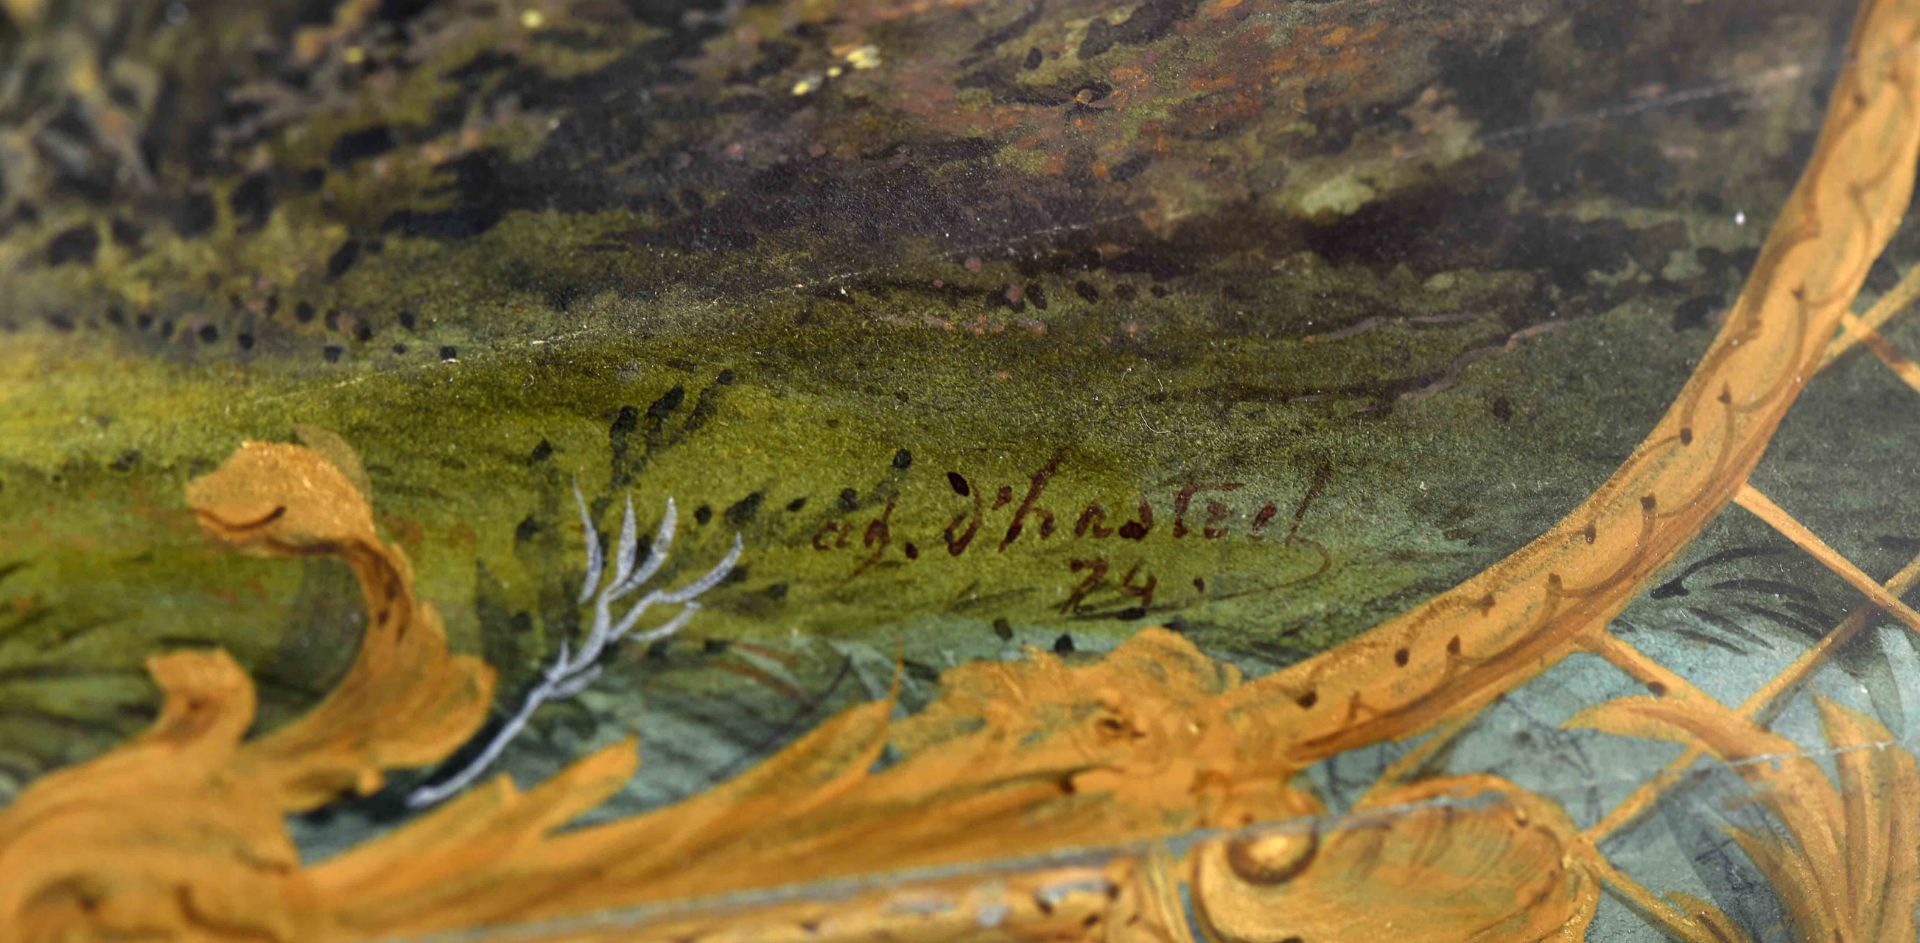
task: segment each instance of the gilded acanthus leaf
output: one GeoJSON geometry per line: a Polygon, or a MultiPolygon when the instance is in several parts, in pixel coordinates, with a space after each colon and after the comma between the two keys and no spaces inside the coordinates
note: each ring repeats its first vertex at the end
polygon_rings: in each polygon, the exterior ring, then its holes
{"type": "Polygon", "coordinates": [[[1836,783],[1796,744],[1724,710],[1662,698],[1635,697],[1609,702],[1584,711],[1569,723],[1619,734],[1699,744],[1734,770],[1752,787],[1753,800],[1768,810],[1784,832],[1729,829],[1733,837],[1773,885],[1791,918],[1797,938],[1809,941],[1869,940],[1905,943],[1916,938],[1912,912],[1920,892],[1920,865],[1913,853],[1920,830],[1920,810],[1910,799],[1920,791],[1920,766],[1877,720],[1823,698],[1814,698],[1839,776],[1836,783]]]}

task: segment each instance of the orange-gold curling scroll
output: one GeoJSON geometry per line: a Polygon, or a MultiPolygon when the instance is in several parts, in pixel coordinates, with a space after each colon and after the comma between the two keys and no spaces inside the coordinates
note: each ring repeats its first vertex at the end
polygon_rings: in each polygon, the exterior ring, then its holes
{"type": "MultiPolygon", "coordinates": [[[[1826,347],[1909,203],[1920,137],[1920,2],[1865,0],[1815,151],[1726,324],[1670,410],[1623,466],[1585,503],[1527,547],[1465,583],[1325,654],[1249,684],[1169,631],[1146,630],[1098,662],[1070,664],[1045,654],[948,671],[938,702],[900,723],[885,700],[843,711],[733,782],[636,818],[564,832],[560,828],[622,787],[638,762],[632,743],[606,748],[525,793],[498,777],[334,860],[303,868],[282,825],[283,815],[381,786],[385,770],[440,761],[479,727],[491,697],[491,670],[447,651],[437,616],[415,597],[405,558],[376,537],[366,499],[323,457],[299,447],[250,443],[188,494],[207,530],[240,548],[281,556],[334,556],[355,570],[367,601],[370,628],[346,681],[302,720],[249,743],[253,687],[235,663],[220,653],[170,653],[149,661],[166,702],[152,730],[100,759],[42,778],[0,813],[0,934],[24,940],[156,939],[355,941],[506,924],[523,940],[1156,940],[1313,941],[1394,936],[1430,940],[1579,940],[1594,912],[1597,883],[1628,886],[1552,803],[1491,775],[1380,783],[1349,819],[1288,830],[1325,814],[1298,774],[1336,752],[1457,722],[1577,649],[1602,654],[1664,696],[1599,708],[1584,720],[1617,733],[1693,739],[1729,763],[1792,745],[1723,718],[1707,698],[1606,634],[1606,622],[1737,493],[1826,347]],[[838,895],[571,925],[565,921],[621,907],[928,868],[912,883],[856,885],[838,895]],[[991,879],[953,870],[1080,847],[1148,843],[1089,861],[1054,861],[991,879]],[[1155,841],[1200,835],[1177,849],[1155,841]]],[[[1747,774],[1795,844],[1741,837],[1809,934],[1912,937],[1914,823],[1896,804],[1849,795],[1914,789],[1912,757],[1887,753],[1840,760],[1840,792],[1807,763],[1747,774]]],[[[1740,931],[1704,903],[1634,898],[1681,939],[1735,939],[1740,931]]],[[[1829,739],[1863,751],[1885,734],[1865,719],[1823,706],[1829,739]]]]}
{"type": "MultiPolygon", "coordinates": [[[[238,547],[279,556],[337,556],[353,568],[365,591],[371,627],[348,678],[304,719],[249,743],[241,740],[254,715],[252,685],[224,653],[171,653],[150,662],[166,704],[152,731],[109,755],[39,781],[0,816],[0,919],[23,939],[363,940],[587,913],[613,907],[778,885],[800,874],[824,879],[1042,853],[1071,846],[1318,815],[1320,804],[1293,784],[1276,725],[1225,710],[1240,676],[1171,632],[1147,630],[1097,662],[1073,666],[1040,651],[1017,663],[968,665],[947,673],[940,699],[914,718],[895,723],[885,700],[844,711],[744,776],[685,802],[636,818],[563,833],[559,828],[622,787],[637,763],[632,743],[601,750],[524,794],[500,776],[379,838],[318,866],[302,867],[282,823],[284,814],[380,785],[383,768],[428,764],[452,752],[480,724],[492,677],[476,660],[448,655],[437,617],[414,597],[405,558],[374,537],[366,499],[321,455],[296,446],[247,443],[220,469],[190,486],[190,501],[208,531],[238,547]],[[900,758],[875,769],[889,744],[900,758]]],[[[1272,839],[1206,845],[1196,860],[1204,910],[1229,939],[1263,939],[1252,927],[1385,913],[1364,900],[1403,881],[1407,862],[1424,855],[1452,907],[1476,926],[1580,926],[1591,915],[1592,885],[1559,864],[1571,834],[1555,811],[1491,776],[1384,789],[1382,802],[1496,796],[1496,803],[1425,802],[1426,811],[1331,835],[1302,857],[1314,877],[1274,893],[1272,874],[1248,866],[1273,850],[1272,839]],[[1460,892],[1487,855],[1528,884],[1460,892]],[[1324,898],[1318,916],[1301,917],[1290,902],[1324,898]],[[1436,830],[1461,857],[1431,856],[1436,830]]],[[[970,912],[916,911],[896,895],[868,913],[773,914],[745,937],[724,925],[676,931],[675,938],[767,938],[778,928],[837,926],[852,938],[883,932],[892,920],[923,923],[915,938],[1150,938],[1181,931],[1176,889],[1188,864],[1142,859],[1034,879],[1023,908],[1004,893],[976,899],[970,912]]]]}

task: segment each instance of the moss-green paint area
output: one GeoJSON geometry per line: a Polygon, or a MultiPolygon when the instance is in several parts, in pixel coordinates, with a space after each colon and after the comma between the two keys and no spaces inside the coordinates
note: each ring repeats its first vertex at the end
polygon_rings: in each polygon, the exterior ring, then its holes
{"type": "Polygon", "coordinates": [[[1575,500],[1611,467],[1684,374],[1687,343],[1664,343],[1665,367],[1647,357],[1646,334],[1671,330],[1657,318],[1624,310],[1468,363],[1443,390],[1392,399],[1262,392],[1260,376],[1308,390],[1392,357],[1441,375],[1483,340],[1484,324],[1384,325],[1340,340],[1223,340],[1140,309],[1144,330],[1057,314],[1048,330],[961,331],[878,323],[811,303],[804,327],[782,324],[766,309],[705,315],[703,326],[642,334],[660,315],[632,311],[629,329],[465,352],[452,362],[315,380],[237,364],[192,365],[112,357],[74,338],[43,334],[17,346],[6,371],[8,459],[0,483],[6,518],[26,524],[6,590],[49,612],[46,631],[99,620],[91,645],[16,647],[18,664],[108,660],[128,672],[142,652],[182,642],[228,645],[250,663],[295,673],[279,714],[319,686],[288,654],[322,639],[344,651],[351,633],[309,623],[314,573],[287,564],[229,558],[196,535],[180,504],[181,485],[245,438],[291,439],[301,423],[325,427],[359,450],[385,530],[414,557],[423,594],[447,614],[457,645],[483,649],[520,678],[576,620],[569,597],[584,560],[570,490],[576,479],[609,530],[621,495],[632,494],[646,528],[671,496],[683,521],[664,580],[702,572],[739,532],[748,550],[734,580],[712,594],[688,637],[777,643],[796,635],[905,645],[906,658],[940,664],[957,631],[992,640],[996,622],[1098,646],[1150,622],[1176,621],[1217,649],[1266,665],[1325,647],[1485,564],[1575,500]],[[1663,381],[1596,396],[1596,377],[1652,374],[1663,381]],[[958,616],[930,635],[913,629],[930,612],[958,616]]]}
{"type": "MultiPolygon", "coordinates": [[[[513,693],[579,624],[577,481],[605,533],[629,494],[646,529],[673,498],[681,523],[664,581],[704,572],[740,534],[746,556],[680,640],[620,654],[606,686],[541,728],[555,755],[644,724],[663,757],[626,799],[639,805],[685,792],[792,737],[834,704],[884,693],[897,651],[915,697],[945,666],[1034,644],[1097,651],[1149,623],[1168,623],[1256,672],[1325,649],[1487,565],[1564,513],[1621,459],[1686,376],[1806,152],[1824,80],[1750,81],[1838,40],[1845,5],[1703,3],[1614,16],[1522,4],[1315,5],[1248,3],[1061,4],[1027,20],[1007,9],[905,11],[889,4],[753,4],[729,21],[608,3],[548,3],[537,20],[477,2],[329,28],[273,3],[187,25],[136,22],[118,47],[78,13],[0,49],[43,64],[89,47],[112,76],[143,62],[168,96],[110,95],[147,146],[135,162],[91,111],[16,140],[0,230],[0,774],[15,783],[134,730],[148,701],[138,659],[168,645],[223,645],[262,677],[266,725],[312,701],[350,652],[358,625],[348,582],[330,567],[232,557],[196,533],[180,489],[246,438],[336,436],[359,453],[384,533],[408,552],[459,646],[486,654],[513,693]],[[697,717],[722,700],[757,718],[716,743],[697,717]]],[[[58,110],[94,100],[57,82],[33,92],[58,110]]]]}

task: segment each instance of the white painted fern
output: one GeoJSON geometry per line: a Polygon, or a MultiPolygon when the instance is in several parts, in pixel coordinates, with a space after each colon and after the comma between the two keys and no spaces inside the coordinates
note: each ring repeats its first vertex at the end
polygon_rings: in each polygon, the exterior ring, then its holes
{"type": "Polygon", "coordinates": [[[574,490],[585,538],[586,572],[577,602],[593,604],[591,627],[580,647],[574,651],[564,639],[553,662],[544,669],[540,681],[525,697],[519,709],[466,767],[443,781],[418,788],[407,796],[407,804],[415,809],[429,807],[461,791],[484,773],[528,724],[536,710],[547,702],[571,698],[588,688],[602,673],[601,658],[612,644],[625,640],[644,645],[671,636],[682,629],[700,609],[698,598],[724,580],[738,562],[744,544],[737,533],[726,557],[703,575],[678,589],[654,588],[643,595],[615,621],[614,605],[636,592],[658,573],[668,554],[676,530],[676,509],[671,497],[644,560],[640,560],[635,513],[631,496],[626,499],[623,523],[613,550],[613,573],[605,574],[606,556],[577,482],[574,490]],[[655,606],[678,606],[678,611],[660,625],[635,633],[642,616],[655,606]]]}

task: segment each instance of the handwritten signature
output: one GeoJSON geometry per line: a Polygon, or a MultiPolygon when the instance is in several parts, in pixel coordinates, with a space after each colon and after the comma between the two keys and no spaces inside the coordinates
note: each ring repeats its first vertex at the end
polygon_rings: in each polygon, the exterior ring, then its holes
{"type": "MultiPolygon", "coordinates": [[[[1096,549],[1067,560],[1068,570],[1078,579],[1059,608],[1063,614],[1082,613],[1090,596],[1108,587],[1138,602],[1115,613],[1118,618],[1138,618],[1153,606],[1160,581],[1139,561],[1120,569],[1095,541],[1144,541],[1157,532],[1178,539],[1221,540],[1234,535],[1252,541],[1276,540],[1287,546],[1304,546],[1317,554],[1320,563],[1307,578],[1324,573],[1330,563],[1324,547],[1299,535],[1301,521],[1330,478],[1330,468],[1319,469],[1283,531],[1272,527],[1280,514],[1280,506],[1270,501],[1250,510],[1244,502],[1236,508],[1229,496],[1245,487],[1245,482],[1187,480],[1158,511],[1151,497],[1143,495],[1131,506],[1112,511],[1097,499],[1080,506],[1077,514],[1057,515],[1041,502],[1061,468],[1065,453],[1058,452],[1031,474],[1023,497],[1015,505],[1013,485],[1001,484],[991,497],[959,471],[945,473],[952,493],[968,502],[927,545],[956,559],[971,553],[1004,553],[1019,540],[1046,541],[1058,534],[1096,549]],[[1004,524],[987,525],[989,516],[1010,506],[1014,508],[1004,524]],[[1119,583],[1108,583],[1117,572],[1119,583]]],[[[865,524],[840,518],[823,522],[810,538],[816,552],[856,551],[862,557],[841,584],[860,578],[895,550],[897,537],[892,517],[899,499],[895,495],[865,524]]],[[[909,563],[924,557],[921,542],[899,539],[898,555],[909,563]]],[[[1252,590],[1260,593],[1302,581],[1298,578],[1252,590]]],[[[1205,579],[1194,577],[1194,589],[1206,593],[1205,579]]]]}

